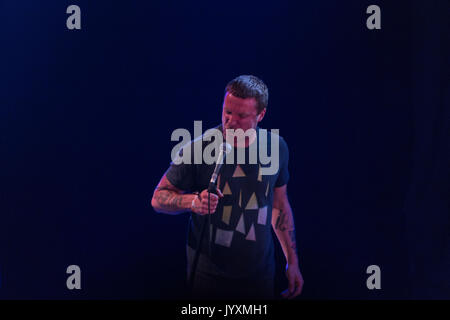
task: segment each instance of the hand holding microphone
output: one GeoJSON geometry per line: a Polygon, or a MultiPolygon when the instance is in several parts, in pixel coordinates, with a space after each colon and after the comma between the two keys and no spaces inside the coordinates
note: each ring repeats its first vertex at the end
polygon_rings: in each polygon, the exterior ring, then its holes
{"type": "Polygon", "coordinates": [[[223,164],[226,156],[230,151],[231,153],[232,146],[228,143],[221,143],[219,149],[219,154],[217,159],[215,168],[210,180],[209,184],[208,191],[212,193],[215,192],[218,175],[223,164]]]}
{"type": "Polygon", "coordinates": [[[222,193],[216,185],[218,176],[221,168],[224,162],[225,157],[231,150],[231,145],[228,143],[221,143],[219,149],[219,154],[217,159],[215,168],[209,183],[208,189],[203,190],[198,197],[193,199],[191,208],[193,212],[203,215],[207,214],[211,214],[215,212],[218,202],[219,198],[223,197],[222,193]],[[208,202],[208,196],[209,198],[209,205],[208,202]]]}
{"type": "Polygon", "coordinates": [[[216,187],[215,192],[218,194],[208,192],[208,189],[203,190],[199,195],[195,197],[192,203],[191,210],[196,213],[201,215],[205,215],[209,213],[214,213],[217,207],[217,206],[219,199],[223,197],[223,195],[221,191],[217,188],[216,187]],[[209,212],[208,210],[208,195],[209,193],[210,208],[209,212]]]}

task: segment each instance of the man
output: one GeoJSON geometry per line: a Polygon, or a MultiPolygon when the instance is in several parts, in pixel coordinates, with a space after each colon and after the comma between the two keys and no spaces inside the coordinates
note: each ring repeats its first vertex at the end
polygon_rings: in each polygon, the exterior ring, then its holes
{"type": "MultiPolygon", "coordinates": [[[[303,279],[299,269],[296,247],[294,219],[287,195],[288,169],[288,151],[286,143],[280,136],[271,133],[266,140],[268,151],[275,138],[279,143],[279,149],[275,151],[279,157],[279,167],[274,174],[261,175],[261,169],[265,167],[258,158],[257,163],[248,162],[250,146],[258,144],[261,130],[257,125],[264,117],[268,102],[268,90],[263,81],[254,76],[242,75],[229,82],[225,89],[222,116],[222,125],[217,127],[234,150],[233,156],[244,150],[246,163],[239,163],[235,158],[230,165],[227,159],[221,169],[216,194],[210,192],[208,212],[208,184],[216,164],[172,163],[156,188],[152,200],[152,206],[158,213],[177,214],[188,211],[192,212],[190,222],[187,247],[188,277],[195,270],[193,281],[193,292],[197,297],[210,298],[274,298],[274,248],[272,238],[272,228],[280,243],[287,261],[286,271],[289,287],[281,294],[285,298],[293,298],[300,294],[303,286],[303,279]],[[252,133],[243,139],[237,139],[229,133],[238,129],[252,133]],[[199,240],[204,220],[208,221],[203,241],[199,240]],[[196,253],[199,253],[198,263],[194,263],[196,253]]],[[[201,143],[203,148],[211,143],[204,138],[196,141],[201,143]]],[[[194,141],[187,147],[194,152],[194,141]]]]}

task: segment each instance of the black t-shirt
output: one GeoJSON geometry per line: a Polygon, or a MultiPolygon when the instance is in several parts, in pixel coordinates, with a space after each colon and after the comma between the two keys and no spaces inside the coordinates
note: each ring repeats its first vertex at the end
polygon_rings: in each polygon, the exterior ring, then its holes
{"type": "MultiPolygon", "coordinates": [[[[232,278],[242,278],[265,277],[273,275],[274,269],[273,243],[271,227],[273,188],[285,185],[289,180],[288,163],[288,148],[286,142],[278,135],[267,131],[267,150],[271,158],[271,144],[274,138],[278,139],[279,145],[278,152],[279,156],[278,167],[274,174],[261,174],[261,168],[269,167],[270,163],[264,165],[259,155],[261,129],[257,127],[257,148],[258,152],[256,164],[249,163],[249,148],[245,148],[245,164],[237,164],[237,148],[233,150],[234,158],[233,164],[224,163],[221,169],[218,180],[218,186],[224,195],[219,201],[215,212],[210,217],[211,226],[207,226],[200,253],[207,256],[207,263],[199,263],[197,268],[200,271],[232,278]]],[[[208,188],[209,181],[214,170],[216,164],[194,164],[192,160],[191,164],[176,164],[172,162],[166,173],[167,179],[176,187],[187,192],[200,192],[208,188]]],[[[199,241],[202,223],[208,217],[192,213],[189,225],[187,241],[188,247],[197,250],[199,241]]],[[[196,140],[204,148],[214,141],[204,141],[203,137],[196,140]]],[[[192,149],[191,154],[193,160],[194,141],[186,146],[192,149]]],[[[188,264],[192,264],[192,255],[188,255],[188,264]]],[[[219,125],[217,129],[222,130],[219,125]]]]}

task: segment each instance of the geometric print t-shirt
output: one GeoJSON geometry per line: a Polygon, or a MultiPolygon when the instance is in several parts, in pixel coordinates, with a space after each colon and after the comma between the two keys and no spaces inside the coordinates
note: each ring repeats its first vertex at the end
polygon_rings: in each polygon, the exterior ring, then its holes
{"type": "MultiPolygon", "coordinates": [[[[270,175],[262,174],[261,168],[269,166],[262,164],[258,153],[256,163],[251,164],[247,162],[243,164],[237,164],[237,150],[234,154],[235,158],[232,164],[224,163],[220,171],[217,184],[224,196],[219,200],[215,213],[211,214],[208,222],[208,215],[202,216],[191,212],[188,231],[187,244],[189,248],[197,250],[202,226],[205,219],[207,224],[201,250],[202,256],[206,258],[197,267],[199,271],[231,278],[257,278],[270,276],[274,271],[274,251],[271,222],[272,216],[273,188],[285,185],[289,181],[288,162],[288,147],[283,138],[277,136],[279,143],[279,166],[275,173],[270,175]]],[[[200,192],[207,188],[216,164],[176,164],[172,162],[166,173],[167,179],[176,187],[187,192],[200,192]]],[[[267,150],[271,150],[271,142],[276,134],[268,132],[267,150]]],[[[256,127],[257,143],[259,143],[260,128],[256,127]]],[[[249,148],[245,148],[245,159],[249,159],[249,148]]],[[[201,141],[203,148],[208,145],[211,141],[201,141]]],[[[192,256],[188,256],[188,264],[192,264],[192,256]]],[[[216,128],[221,130],[221,125],[216,128]]]]}

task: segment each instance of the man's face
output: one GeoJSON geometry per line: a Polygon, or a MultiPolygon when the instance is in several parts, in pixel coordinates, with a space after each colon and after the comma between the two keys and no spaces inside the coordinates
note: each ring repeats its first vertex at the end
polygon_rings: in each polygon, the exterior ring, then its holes
{"type": "Polygon", "coordinates": [[[258,123],[263,119],[266,109],[263,109],[258,115],[257,110],[257,101],[253,98],[245,98],[245,99],[237,97],[228,92],[227,92],[224,99],[222,115],[222,124],[224,131],[224,135],[226,135],[226,129],[241,129],[245,131],[249,129],[255,129],[258,123]]]}

